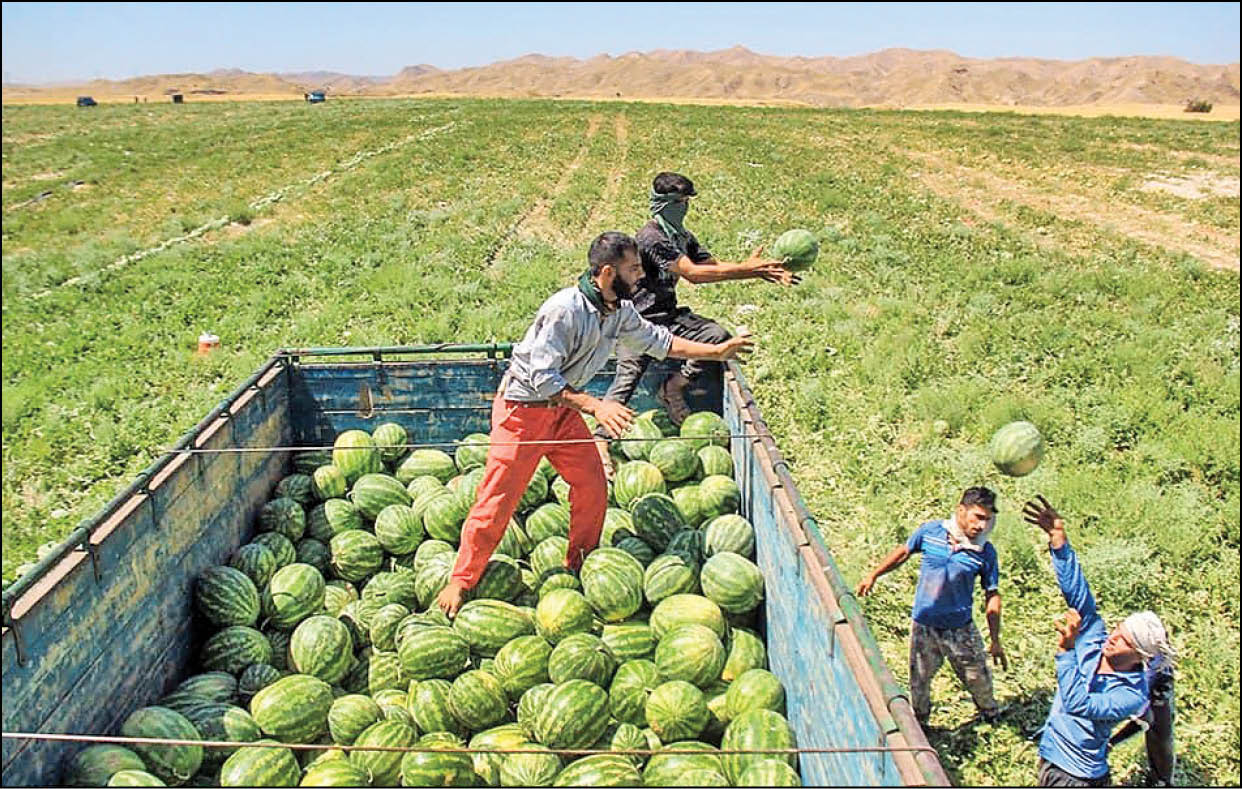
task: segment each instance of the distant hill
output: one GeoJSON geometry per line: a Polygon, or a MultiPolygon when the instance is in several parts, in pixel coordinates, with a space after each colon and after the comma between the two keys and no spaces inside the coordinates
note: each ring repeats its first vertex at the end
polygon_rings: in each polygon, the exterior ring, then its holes
{"type": "Polygon", "coordinates": [[[244,95],[300,94],[311,89],[326,89],[337,95],[384,96],[428,93],[470,96],[705,99],[729,101],[778,101],[829,107],[891,106],[900,107],[959,103],[1004,106],[1060,106],[1138,104],[1173,105],[1197,98],[1224,105],[1240,104],[1240,64],[1198,65],[1170,56],[1139,56],[1068,61],[1027,58],[971,59],[950,52],[893,49],[852,57],[781,57],[758,54],[741,46],[719,51],[657,50],[581,59],[533,54],[480,67],[446,70],[427,65],[408,66],[392,77],[358,76],[322,71],[260,75],[229,68],[202,74],[153,75],[120,81],[98,80],[75,86],[4,85],[5,101],[81,92],[106,96],[159,95],[175,90],[244,95]]]}

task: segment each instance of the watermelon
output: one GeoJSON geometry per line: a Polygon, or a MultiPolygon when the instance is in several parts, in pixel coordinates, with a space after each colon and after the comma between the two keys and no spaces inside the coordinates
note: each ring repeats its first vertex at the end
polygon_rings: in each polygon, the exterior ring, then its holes
{"type": "MultiPolygon", "coordinates": [[[[630,723],[620,723],[617,727],[609,741],[609,749],[615,751],[630,751],[649,750],[649,744],[647,738],[639,727],[630,723]]],[[[641,755],[629,755],[628,759],[637,766],[641,766],[646,761],[646,757],[641,755]]]]}
{"type": "MultiPolygon", "coordinates": [[[[497,749],[509,750],[516,749],[527,749],[531,744],[522,728],[517,723],[506,723],[480,732],[470,739],[469,748],[482,750],[497,749]]],[[[473,754],[474,770],[481,780],[483,786],[501,786],[500,770],[506,754],[480,752],[473,754]]]]}
{"type": "Polygon", "coordinates": [[[327,544],[336,535],[346,531],[363,529],[365,524],[361,513],[354,504],[344,498],[334,498],[326,501],[321,505],[313,509],[308,517],[307,534],[311,537],[327,544]]]}
{"type": "Polygon", "coordinates": [[[501,540],[494,550],[494,555],[499,554],[505,555],[515,559],[521,559],[525,558],[535,543],[515,519],[511,519],[501,540]]]}
{"type": "Polygon", "coordinates": [[[338,616],[343,608],[349,603],[359,599],[358,594],[353,585],[346,581],[335,579],[325,583],[325,591],[324,612],[331,616],[338,616]]]}
{"type": "Polygon", "coordinates": [[[670,495],[688,527],[697,528],[703,523],[705,515],[699,493],[699,487],[695,484],[685,484],[672,490],[670,495]]]}
{"type": "Polygon", "coordinates": [[[370,775],[357,767],[346,758],[334,758],[309,766],[305,771],[299,786],[332,787],[353,787],[368,786],[370,775]]]}
{"type": "Polygon", "coordinates": [[[774,787],[799,787],[804,786],[802,780],[795,769],[782,759],[766,758],[752,763],[739,775],[737,786],[774,787]]]}
{"type": "MultiPolygon", "coordinates": [[[[722,738],[721,750],[741,750],[771,748],[797,748],[793,731],[786,719],[779,713],[766,709],[752,709],[731,720],[722,738]]],[[[722,757],[726,776],[736,783],[749,766],[764,759],[778,758],[793,767],[797,764],[795,755],[779,755],[760,753],[728,754],[722,757]]]]}
{"type": "Polygon", "coordinates": [[[354,661],[352,636],[346,625],[337,619],[326,615],[315,615],[304,620],[294,629],[290,642],[290,654],[294,668],[300,673],[310,675],[330,684],[335,683],[344,676],[354,661]]]}
{"type": "MultiPolygon", "coordinates": [[[[184,714],[204,740],[243,742],[254,742],[262,738],[262,733],[257,724],[245,710],[227,703],[213,703],[196,708],[184,714]]],[[[204,749],[203,766],[216,769],[237,749],[230,748],[211,747],[204,749]]]]}
{"type": "Polygon", "coordinates": [[[734,478],[734,465],[732,456],[729,450],[713,443],[698,449],[697,456],[700,462],[700,477],[717,475],[734,478]]]}
{"type": "Polygon", "coordinates": [[[348,603],[342,608],[337,617],[349,627],[355,644],[364,647],[370,645],[370,627],[371,619],[381,606],[373,601],[356,600],[348,603]]]}
{"type": "Polygon", "coordinates": [[[630,506],[635,530],[638,536],[658,551],[663,551],[668,545],[670,539],[676,532],[689,527],[671,496],[662,493],[647,493],[634,500],[630,506]]]}
{"type": "Polygon", "coordinates": [[[508,556],[495,555],[488,561],[478,583],[470,592],[471,596],[476,599],[489,598],[505,601],[511,601],[523,591],[522,573],[516,562],[508,556]]]}
{"type": "Polygon", "coordinates": [[[305,512],[300,504],[292,499],[283,497],[273,499],[264,505],[258,516],[259,530],[267,532],[273,532],[283,535],[292,542],[301,538],[305,532],[306,526],[305,512]]]}
{"type": "Polygon", "coordinates": [[[220,703],[231,703],[237,694],[238,679],[227,672],[219,671],[212,671],[190,676],[178,685],[177,691],[199,696],[209,701],[220,703]]]}
{"type": "Polygon", "coordinates": [[[650,419],[640,417],[635,419],[620,441],[622,451],[629,460],[647,460],[655,445],[664,436],[659,427],[650,419]]]}
{"type": "Polygon", "coordinates": [[[384,508],[396,504],[409,506],[412,500],[403,483],[391,476],[381,473],[373,473],[364,475],[354,482],[348,497],[366,519],[373,521],[384,508]]]}
{"type": "Polygon", "coordinates": [[[426,539],[420,545],[415,554],[414,569],[416,577],[422,565],[426,565],[434,556],[443,555],[449,557],[450,562],[454,561],[455,551],[453,545],[443,540],[431,539],[426,539]]]}
{"type": "Polygon", "coordinates": [[[383,714],[378,704],[368,696],[360,694],[350,694],[336,698],[330,707],[327,718],[328,729],[333,741],[339,744],[350,745],[367,728],[382,719],[383,714]]]}
{"type": "Polygon", "coordinates": [[[276,484],[273,495],[274,498],[288,498],[293,500],[303,507],[310,506],[315,500],[312,476],[301,473],[294,473],[283,478],[276,484]]]}
{"type": "Polygon", "coordinates": [[[689,740],[668,745],[652,756],[643,774],[644,786],[665,786],[674,782],[679,776],[692,771],[708,771],[723,774],[723,764],[722,757],[712,745],[699,741],[689,740]]]}
{"type": "MultiPolygon", "coordinates": [[[[220,785],[224,787],[293,787],[298,785],[301,777],[301,770],[293,751],[287,748],[265,747],[241,747],[226,759],[220,771],[220,785]]],[[[256,743],[267,745],[277,745],[276,741],[264,738],[256,743]]]]}
{"type": "Polygon", "coordinates": [[[413,554],[423,539],[423,522],[408,505],[393,504],[384,508],[377,514],[374,525],[375,536],[385,551],[394,555],[413,554]]]}
{"type": "Polygon", "coordinates": [[[819,253],[819,243],[814,234],[804,229],[791,229],[781,234],[773,244],[772,251],[775,258],[789,270],[798,272],[808,270],[814,263],[819,253]]]}
{"type": "Polygon", "coordinates": [[[433,679],[418,682],[415,688],[413,698],[409,699],[407,706],[419,728],[425,732],[441,732],[459,735],[464,734],[465,730],[450,710],[449,701],[452,686],[449,681],[442,679],[433,679]]]}
{"type": "Polygon", "coordinates": [[[643,565],[649,564],[655,557],[655,551],[647,542],[636,536],[631,537],[624,537],[616,542],[615,547],[629,554],[643,565]]]}
{"type": "Polygon", "coordinates": [[[350,581],[359,582],[376,573],[383,566],[384,550],[376,536],[364,530],[354,529],[335,535],[330,542],[332,568],[338,577],[350,581]]]}
{"type": "Polygon", "coordinates": [[[580,577],[584,596],[600,617],[607,622],[618,622],[630,617],[643,606],[643,567],[633,556],[619,549],[605,547],[594,550],[584,561],[580,571],[580,577]]]}
{"type": "MultiPolygon", "coordinates": [[[[474,769],[474,764],[469,754],[453,753],[415,752],[411,751],[402,756],[400,769],[401,785],[407,787],[468,787],[476,785],[478,777],[474,769]]],[[[444,731],[437,731],[423,735],[415,744],[422,748],[463,748],[464,744],[459,737],[444,731]]]]}
{"type": "Polygon", "coordinates": [[[255,693],[283,676],[280,670],[267,663],[254,663],[247,667],[241,674],[238,680],[238,699],[243,702],[248,703],[255,693]]]}
{"type": "Polygon", "coordinates": [[[470,650],[469,642],[451,628],[443,627],[429,627],[413,632],[404,639],[398,653],[402,668],[409,678],[420,680],[438,678],[448,679],[456,676],[466,664],[470,650]]]}
{"type": "Polygon", "coordinates": [[[398,603],[389,603],[384,605],[372,616],[369,631],[370,642],[377,651],[394,652],[396,648],[395,638],[398,624],[410,615],[410,610],[405,606],[398,603]]]}
{"type": "Polygon", "coordinates": [[[574,679],[584,679],[602,687],[608,686],[616,667],[615,658],[600,638],[589,633],[575,633],[565,637],[553,649],[548,659],[547,669],[549,678],[555,685],[574,679]]]}
{"type": "MultiPolygon", "coordinates": [[[[199,769],[203,761],[203,747],[196,745],[166,746],[162,745],[134,744],[130,749],[140,757],[148,770],[169,785],[178,786],[187,782],[199,769]]],[[[152,706],[138,709],[127,717],[121,726],[120,733],[123,737],[187,740],[202,740],[201,735],[190,721],[179,713],[164,707],[152,706]]]]}
{"type": "Polygon", "coordinates": [[[518,504],[517,511],[524,512],[535,508],[547,499],[549,491],[549,483],[546,477],[540,474],[534,474],[530,480],[524,493],[518,504]]]}
{"type": "Polygon", "coordinates": [[[332,453],[332,464],[339,468],[349,484],[353,484],[361,477],[366,474],[382,472],[383,468],[382,458],[371,436],[363,430],[348,430],[337,436],[332,453]]]}
{"type": "Polygon", "coordinates": [[[666,439],[655,443],[647,459],[660,470],[667,483],[679,482],[695,478],[700,472],[700,459],[688,441],[677,439],[666,439]]]}
{"type": "Polygon", "coordinates": [[[451,554],[437,554],[423,565],[415,574],[416,593],[418,600],[419,607],[427,608],[433,605],[438,595],[447,585],[452,572],[455,560],[455,556],[451,554]]]}
{"type": "Polygon", "coordinates": [[[467,471],[472,468],[485,466],[489,449],[490,439],[489,435],[480,433],[471,433],[458,442],[455,450],[454,457],[457,468],[463,472],[467,471]]]}
{"type": "Polygon", "coordinates": [[[413,479],[423,476],[433,476],[443,484],[448,482],[460,472],[451,455],[437,449],[414,449],[395,471],[396,478],[404,484],[409,484],[413,479]]]}
{"type": "MultiPolygon", "coordinates": [[[[499,772],[500,785],[506,787],[550,787],[562,768],[562,762],[556,754],[549,753],[516,753],[505,755],[501,761],[499,772]]],[[[525,743],[522,750],[548,750],[543,746],[529,743],[525,743]]]]}
{"type": "Polygon", "coordinates": [[[293,542],[283,535],[273,532],[263,532],[255,536],[251,541],[251,545],[260,545],[269,549],[273,554],[276,560],[276,569],[281,568],[295,562],[296,558],[296,550],[293,542]]]}
{"type": "Polygon", "coordinates": [[[682,555],[674,554],[662,554],[654,559],[645,570],[643,583],[644,595],[649,604],[654,606],[669,596],[676,594],[697,594],[699,590],[699,565],[682,555]]]}
{"type": "Polygon", "coordinates": [[[726,716],[731,720],[753,709],[766,709],[785,714],[785,692],[781,682],[769,671],[757,668],[746,671],[731,684],[726,695],[726,716]]]}
{"type": "Polygon", "coordinates": [[[615,473],[613,492],[619,506],[629,510],[632,504],[643,495],[651,493],[665,493],[666,489],[664,478],[657,466],[645,461],[637,460],[622,464],[615,473]]]}
{"type": "Polygon", "coordinates": [[[309,450],[295,453],[293,457],[293,464],[296,471],[309,474],[319,467],[331,463],[332,455],[332,450],[309,450]]]}
{"type": "Polygon", "coordinates": [[[698,485],[699,495],[705,520],[710,521],[720,516],[737,512],[741,503],[741,492],[736,482],[727,476],[713,475],[704,478],[698,485]]]}
{"type": "Polygon", "coordinates": [[[556,502],[566,505],[569,505],[569,499],[570,487],[568,482],[563,478],[558,475],[551,478],[549,485],[552,495],[556,502]]]}
{"type": "Polygon", "coordinates": [[[427,500],[423,512],[424,530],[429,537],[451,543],[456,545],[460,540],[461,530],[470,510],[470,506],[446,490],[440,495],[433,495],[427,500]]]}
{"type": "Polygon", "coordinates": [[[582,587],[579,578],[566,568],[553,568],[545,573],[543,581],[535,580],[539,588],[537,601],[555,589],[566,588],[581,591],[582,587]]]}
{"type": "Polygon", "coordinates": [[[724,638],[726,631],[724,616],[719,606],[706,597],[688,594],[675,594],[660,602],[651,613],[650,622],[657,639],[662,639],[669,632],[680,625],[691,624],[699,624],[708,627],[720,638],[724,638]]]}
{"type": "Polygon", "coordinates": [[[167,786],[164,782],[154,775],[140,769],[127,769],[119,771],[111,776],[107,782],[107,787],[119,787],[142,786],[154,787],[167,786]]]}
{"type": "Polygon", "coordinates": [[[322,575],[331,569],[331,552],[327,544],[310,537],[299,540],[295,545],[295,559],[297,563],[307,564],[316,568],[322,575]]]}
{"type": "Polygon", "coordinates": [[[664,783],[667,787],[727,787],[732,786],[724,776],[718,772],[711,770],[691,769],[674,775],[668,776],[664,783]]]}
{"type": "Polygon", "coordinates": [[[703,411],[693,413],[686,418],[680,427],[680,435],[696,452],[703,447],[713,444],[728,449],[729,445],[730,433],[729,427],[723,419],[715,413],[703,411]]]}
{"type": "Polygon", "coordinates": [[[525,527],[526,532],[532,541],[538,544],[549,537],[555,536],[568,537],[570,524],[570,511],[567,505],[559,503],[549,502],[540,506],[527,516],[525,527]]]}
{"type": "Polygon", "coordinates": [[[327,716],[334,699],[331,687],[325,682],[309,675],[294,674],[276,681],[255,694],[250,703],[250,712],[252,717],[266,735],[283,742],[296,743],[307,743],[327,732],[327,716]]]}
{"type": "MultiPolygon", "coordinates": [[[[697,624],[686,624],[673,629],[660,638],[655,651],[655,662],[665,680],[684,680],[702,688],[719,679],[726,659],[726,652],[719,637],[710,628],[697,624]]],[[[661,734],[663,740],[670,739],[661,734]]]]}
{"type": "Polygon", "coordinates": [[[751,560],[755,553],[755,535],[753,525],[740,515],[726,514],[713,519],[704,529],[704,551],[709,557],[722,552],[731,552],[751,560]]]}
{"type": "Polygon", "coordinates": [[[644,713],[647,723],[663,741],[672,741],[694,739],[703,731],[709,717],[703,692],[693,684],[680,680],[663,682],[652,690],[645,705],[644,713]]]}
{"type": "Polygon", "coordinates": [[[274,574],[263,594],[262,600],[263,612],[271,626],[283,630],[292,630],[299,622],[321,609],[324,601],[324,578],[312,565],[294,563],[281,568],[274,574]]]}
{"type": "Polygon", "coordinates": [[[477,499],[477,493],[483,479],[484,471],[483,467],[476,467],[451,481],[445,487],[458,498],[462,505],[468,510],[473,507],[477,499]]]}
{"type": "Polygon", "coordinates": [[[765,646],[762,640],[752,631],[739,627],[731,629],[728,656],[720,678],[727,682],[731,682],[750,669],[767,668],[767,658],[765,646]]]}
{"type": "Polygon", "coordinates": [[[719,605],[723,611],[735,614],[746,613],[756,608],[763,599],[764,581],[762,573],[754,563],[735,553],[724,551],[716,554],[706,561],[701,572],[700,580],[705,596],[719,605]]]}
{"type": "Polygon", "coordinates": [[[407,484],[407,491],[410,495],[412,499],[412,504],[422,496],[429,493],[436,492],[444,492],[446,489],[445,485],[437,478],[431,475],[417,476],[407,484]]]}
{"type": "Polygon", "coordinates": [[[703,548],[703,532],[697,529],[688,528],[677,531],[673,534],[666,549],[666,553],[677,555],[690,562],[697,564],[701,563],[704,557],[703,548]]]}
{"type": "MultiPolygon", "coordinates": [[[[403,754],[395,751],[353,750],[349,753],[349,762],[361,771],[371,776],[371,784],[377,786],[392,786],[398,783],[400,772],[400,766],[403,754]]],[[[355,741],[355,746],[371,745],[389,747],[402,747],[412,745],[419,736],[413,728],[398,720],[382,720],[370,726],[359,735],[355,741]]]]}
{"type": "Polygon", "coordinates": [[[704,689],[706,704],[709,714],[708,722],[700,737],[706,741],[719,743],[728,722],[728,716],[726,710],[726,701],[730,683],[718,680],[704,689]]]}
{"type": "Polygon", "coordinates": [[[328,464],[315,469],[311,477],[313,494],[319,501],[325,501],[336,498],[341,498],[345,496],[348,486],[344,473],[336,465],[328,464]]]}
{"type": "Polygon", "coordinates": [[[409,441],[406,429],[399,424],[390,422],[379,425],[372,433],[372,438],[384,463],[391,464],[400,459],[407,451],[406,445],[409,441]]]}
{"type": "Polygon", "coordinates": [[[538,711],[542,708],[544,697],[555,686],[550,683],[541,683],[534,686],[523,693],[519,700],[516,711],[516,718],[519,725],[529,737],[535,738],[535,722],[538,711]]]}
{"type": "Polygon", "coordinates": [[[623,723],[629,723],[639,726],[646,725],[645,709],[649,695],[662,681],[659,670],[654,662],[642,659],[625,661],[616,670],[609,688],[609,700],[612,716],[623,723]]]}
{"type": "Polygon", "coordinates": [[[417,586],[415,573],[404,570],[392,572],[380,572],[373,575],[363,588],[362,599],[375,602],[382,605],[398,604],[410,609],[417,608],[417,586]]]}
{"type": "Polygon", "coordinates": [[[563,568],[569,545],[567,538],[554,536],[538,542],[528,555],[528,560],[537,577],[542,577],[547,573],[553,570],[563,568]]]}
{"type": "Polygon", "coordinates": [[[204,668],[210,671],[223,671],[238,676],[249,666],[254,663],[271,663],[273,656],[272,645],[262,632],[246,626],[232,626],[221,630],[209,637],[200,651],[199,658],[204,668]]]}
{"type": "Polygon", "coordinates": [[[534,624],[530,616],[518,607],[503,601],[491,599],[476,599],[464,604],[453,621],[453,630],[463,637],[470,646],[471,652],[476,655],[495,656],[502,647],[513,639],[534,634],[534,624]]]}
{"type": "Polygon", "coordinates": [[[535,733],[539,742],[553,749],[565,749],[584,748],[598,740],[608,724],[609,698],[607,693],[591,682],[580,679],[573,679],[566,682],[554,685],[544,696],[535,718],[535,733]]]}
{"type": "Polygon", "coordinates": [[[632,620],[620,623],[604,625],[601,638],[619,662],[650,658],[654,653],[656,639],[650,626],[645,622],[632,620]]]}
{"type": "Polygon", "coordinates": [[[105,785],[111,776],[120,771],[146,770],[146,766],[140,757],[130,749],[121,746],[100,744],[88,746],[73,756],[67,763],[62,780],[67,786],[82,787],[96,787],[105,785]]]}
{"type": "Polygon", "coordinates": [[[678,428],[663,408],[653,409],[639,413],[638,417],[652,421],[660,429],[663,436],[670,437],[678,435],[678,428]]]}
{"type": "Polygon", "coordinates": [[[542,637],[535,635],[527,635],[514,638],[503,645],[496,653],[492,670],[511,700],[519,701],[530,688],[549,681],[548,662],[553,649],[542,637]]]}
{"type": "Polygon", "coordinates": [[[642,779],[640,773],[626,757],[603,754],[597,754],[581,758],[568,765],[554,780],[553,787],[621,787],[641,785],[642,779]]]}
{"type": "Polygon", "coordinates": [[[1029,474],[1039,465],[1044,453],[1044,441],[1038,429],[1032,423],[1024,421],[1016,421],[1003,426],[995,432],[989,446],[991,460],[998,470],[1007,476],[1020,477],[1029,474]]]}
{"type": "Polygon", "coordinates": [[[463,673],[453,680],[448,699],[449,710],[465,729],[478,731],[486,729],[502,721],[506,717],[508,708],[508,699],[499,681],[490,673],[479,670],[471,670],[463,673]]]}
{"type": "Polygon", "coordinates": [[[270,645],[271,651],[271,664],[279,669],[284,670],[289,668],[290,661],[288,653],[290,638],[290,632],[268,628],[263,633],[270,645]]]}
{"type": "Polygon", "coordinates": [[[614,547],[616,541],[626,536],[635,536],[632,517],[627,510],[609,507],[606,511],[599,544],[605,547],[614,547]]]}
{"type": "Polygon", "coordinates": [[[536,609],[535,624],[538,633],[554,645],[567,636],[578,632],[589,632],[593,626],[593,611],[587,599],[579,592],[569,589],[556,589],[540,600],[536,609]]]}
{"type": "Polygon", "coordinates": [[[262,544],[254,543],[249,543],[240,547],[230,559],[229,566],[242,572],[250,579],[256,590],[264,588],[278,567],[276,555],[270,548],[262,544]]]}

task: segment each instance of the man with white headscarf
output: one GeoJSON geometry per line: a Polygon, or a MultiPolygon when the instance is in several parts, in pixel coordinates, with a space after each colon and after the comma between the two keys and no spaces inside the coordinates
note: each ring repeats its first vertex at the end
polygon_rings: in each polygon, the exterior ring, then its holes
{"type": "Polygon", "coordinates": [[[1149,686],[1144,668],[1159,660],[1172,664],[1174,653],[1161,620],[1151,610],[1132,614],[1108,634],[1066,534],[1063,519],[1042,495],[1038,501],[1028,501],[1023,508],[1023,519],[1047,532],[1054,571],[1068,608],[1057,630],[1060,638],[1056,657],[1057,691],[1039,743],[1039,785],[1058,787],[1105,786],[1111,784],[1107,758],[1110,733],[1116,724],[1139,712],[1149,700],[1149,686]]]}

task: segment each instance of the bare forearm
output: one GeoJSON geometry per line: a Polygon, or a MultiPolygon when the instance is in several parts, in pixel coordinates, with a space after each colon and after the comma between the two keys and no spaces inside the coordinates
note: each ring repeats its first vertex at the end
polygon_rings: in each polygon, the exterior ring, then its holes
{"type": "Polygon", "coordinates": [[[750,267],[734,263],[724,263],[717,261],[697,263],[686,266],[679,272],[685,279],[693,284],[705,284],[726,281],[748,279],[756,277],[756,272],[750,267]]]}
{"type": "Polygon", "coordinates": [[[1001,598],[999,594],[994,593],[989,596],[986,607],[986,618],[989,631],[990,639],[995,642],[1000,641],[1001,619],[1001,598]]]}
{"type": "Polygon", "coordinates": [[[594,414],[596,406],[599,402],[598,399],[584,392],[580,392],[569,387],[567,387],[552,398],[562,403],[583,413],[594,414]]]}
{"type": "Polygon", "coordinates": [[[718,355],[720,351],[720,346],[712,344],[697,342],[674,336],[667,355],[676,358],[710,359],[718,355]]]}
{"type": "Polygon", "coordinates": [[[874,580],[903,564],[909,557],[909,552],[905,545],[901,545],[894,549],[871,574],[871,578],[874,580]]]}

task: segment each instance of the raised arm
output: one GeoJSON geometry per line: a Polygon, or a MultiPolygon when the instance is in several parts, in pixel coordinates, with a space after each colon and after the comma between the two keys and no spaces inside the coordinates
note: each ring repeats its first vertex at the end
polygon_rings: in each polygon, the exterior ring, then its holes
{"type": "Polygon", "coordinates": [[[1075,554],[1065,534],[1065,525],[1061,517],[1043,496],[1038,495],[1039,503],[1030,500],[1024,505],[1023,516],[1026,521],[1041,528],[1048,536],[1054,572],[1067,605],[1076,610],[1082,619],[1080,630],[1086,630],[1099,619],[1093,596],[1075,554]]]}
{"type": "Polygon", "coordinates": [[[673,264],[672,268],[681,277],[694,284],[702,284],[733,280],[760,279],[777,284],[794,285],[802,281],[798,275],[788,270],[777,261],[761,257],[763,246],[756,248],[747,260],[737,263],[722,262],[712,258],[696,262],[683,253],[673,264]]]}

